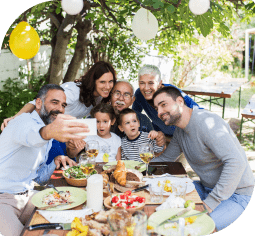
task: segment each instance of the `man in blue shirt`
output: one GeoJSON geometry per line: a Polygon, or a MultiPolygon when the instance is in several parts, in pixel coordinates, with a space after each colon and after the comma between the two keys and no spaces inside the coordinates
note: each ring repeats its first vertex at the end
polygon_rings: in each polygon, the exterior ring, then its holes
{"type": "Polygon", "coordinates": [[[33,193],[32,190],[34,186],[34,181],[40,184],[45,184],[48,180],[55,169],[60,167],[61,162],[65,167],[67,163],[71,166],[76,165],[74,161],[64,156],[57,157],[48,166],[46,163],[53,139],[63,142],[73,139],[82,139],[86,137],[75,135],[75,133],[88,132],[87,126],[73,121],[74,117],[67,115],[63,115],[66,105],[66,97],[63,89],[57,85],[49,84],[42,87],[38,93],[36,101],[36,109],[31,113],[25,113],[11,120],[0,136],[0,205],[0,235],[11,236],[20,235],[24,224],[33,209],[32,205],[29,201],[33,193]]]}

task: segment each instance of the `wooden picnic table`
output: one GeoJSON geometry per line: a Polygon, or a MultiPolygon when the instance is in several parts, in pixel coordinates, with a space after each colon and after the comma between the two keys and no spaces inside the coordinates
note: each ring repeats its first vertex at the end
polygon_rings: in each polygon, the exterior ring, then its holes
{"type": "MultiPolygon", "coordinates": [[[[250,99],[248,103],[244,109],[241,114],[242,117],[240,127],[240,142],[242,139],[242,131],[243,123],[247,122],[251,122],[255,124],[254,120],[255,118],[255,93],[250,99]]],[[[253,144],[255,144],[255,129],[254,131],[253,140],[253,144]]]]}
{"type": "Polygon", "coordinates": [[[194,101],[196,97],[202,99],[198,102],[203,102],[208,101],[210,102],[209,109],[210,111],[211,109],[211,105],[212,103],[217,105],[223,107],[222,112],[222,117],[224,120],[225,106],[225,99],[227,98],[231,98],[234,92],[239,91],[238,118],[240,113],[241,91],[241,87],[245,82],[246,84],[247,80],[243,78],[238,78],[230,79],[218,78],[208,77],[199,82],[194,82],[190,85],[188,86],[183,88],[182,91],[186,93],[194,96],[194,101]],[[208,96],[210,97],[209,99],[201,98],[203,97],[197,95],[208,96]],[[218,100],[223,99],[223,104],[220,104],[218,100]]]}
{"type": "MultiPolygon", "coordinates": [[[[153,174],[157,175],[161,175],[163,173],[161,172],[167,173],[178,176],[188,175],[187,174],[183,166],[180,162],[154,162],[153,165],[161,165],[163,164],[168,166],[166,167],[159,167],[155,169],[154,168],[153,174]]],[[[27,222],[21,234],[21,236],[39,236],[44,234],[46,230],[36,230],[30,231],[26,228],[30,225],[44,223],[48,223],[48,221],[43,218],[36,210],[38,209],[36,208],[35,208],[30,218],[27,222]]],[[[57,187],[62,186],[69,186],[66,181],[62,176],[62,171],[60,171],[56,170],[51,177],[50,182],[48,183],[53,184],[57,187]]],[[[195,189],[194,191],[186,195],[186,199],[195,198],[196,200],[196,205],[195,210],[201,211],[205,210],[204,209],[201,199],[200,200],[199,196],[195,189]]],[[[147,205],[147,203],[144,208],[144,212],[146,213],[148,217],[155,212],[156,207],[160,206],[159,205],[151,204],[147,205]]],[[[69,231],[61,230],[51,230],[47,233],[52,234],[54,234],[62,236],[67,235],[65,234],[69,231]]],[[[100,173],[102,170],[102,166],[96,166],[97,171],[100,173]]],[[[82,209],[83,205],[77,207],[72,209],[73,210],[77,210],[82,209]]]]}

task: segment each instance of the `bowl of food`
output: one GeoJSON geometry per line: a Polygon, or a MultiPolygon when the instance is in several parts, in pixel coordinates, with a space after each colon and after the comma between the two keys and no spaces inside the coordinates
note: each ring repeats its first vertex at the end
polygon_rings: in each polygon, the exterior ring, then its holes
{"type": "Polygon", "coordinates": [[[87,178],[94,174],[97,174],[97,171],[93,168],[95,167],[90,166],[88,166],[92,164],[88,164],[84,165],[80,165],[71,167],[64,171],[63,172],[63,176],[69,185],[76,186],[86,186],[87,184],[87,178]]]}
{"type": "Polygon", "coordinates": [[[132,194],[131,191],[124,192],[126,193],[113,194],[112,199],[111,196],[105,198],[104,203],[105,207],[109,209],[114,208],[122,208],[132,213],[138,210],[142,210],[144,208],[145,204],[145,198],[140,196],[136,194],[132,194]]]}

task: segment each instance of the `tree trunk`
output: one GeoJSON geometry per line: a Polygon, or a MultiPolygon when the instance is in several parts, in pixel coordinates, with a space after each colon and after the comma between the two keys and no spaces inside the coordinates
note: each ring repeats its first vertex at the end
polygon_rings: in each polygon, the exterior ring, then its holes
{"type": "Polygon", "coordinates": [[[87,34],[91,31],[92,27],[91,26],[91,22],[88,20],[81,21],[83,20],[81,19],[80,19],[75,27],[76,28],[78,32],[77,41],[75,49],[75,52],[69,65],[65,76],[63,82],[73,81],[75,80],[80,68],[81,64],[84,59],[86,55],[86,48],[90,43],[90,42],[87,38],[87,34]]]}
{"type": "Polygon", "coordinates": [[[55,48],[52,54],[51,66],[50,77],[50,83],[56,84],[60,84],[60,83],[63,78],[63,67],[65,60],[66,53],[67,47],[71,37],[73,27],[70,27],[74,24],[75,18],[75,16],[72,16],[67,14],[60,27],[58,30],[56,43],[55,48]]]}

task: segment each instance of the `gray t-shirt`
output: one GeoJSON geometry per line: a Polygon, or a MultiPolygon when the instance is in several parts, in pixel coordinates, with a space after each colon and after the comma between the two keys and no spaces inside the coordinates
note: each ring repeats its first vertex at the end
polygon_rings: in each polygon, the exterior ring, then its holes
{"type": "Polygon", "coordinates": [[[183,152],[188,162],[192,168],[200,178],[201,183],[205,186],[213,189],[213,190],[204,201],[213,211],[220,203],[220,202],[227,199],[234,193],[251,196],[254,188],[254,179],[252,171],[248,163],[247,157],[236,136],[228,124],[220,117],[218,115],[205,110],[193,109],[189,124],[183,129],[177,127],[172,140],[162,155],[152,161],[175,161],[182,151],[183,152]]]}

